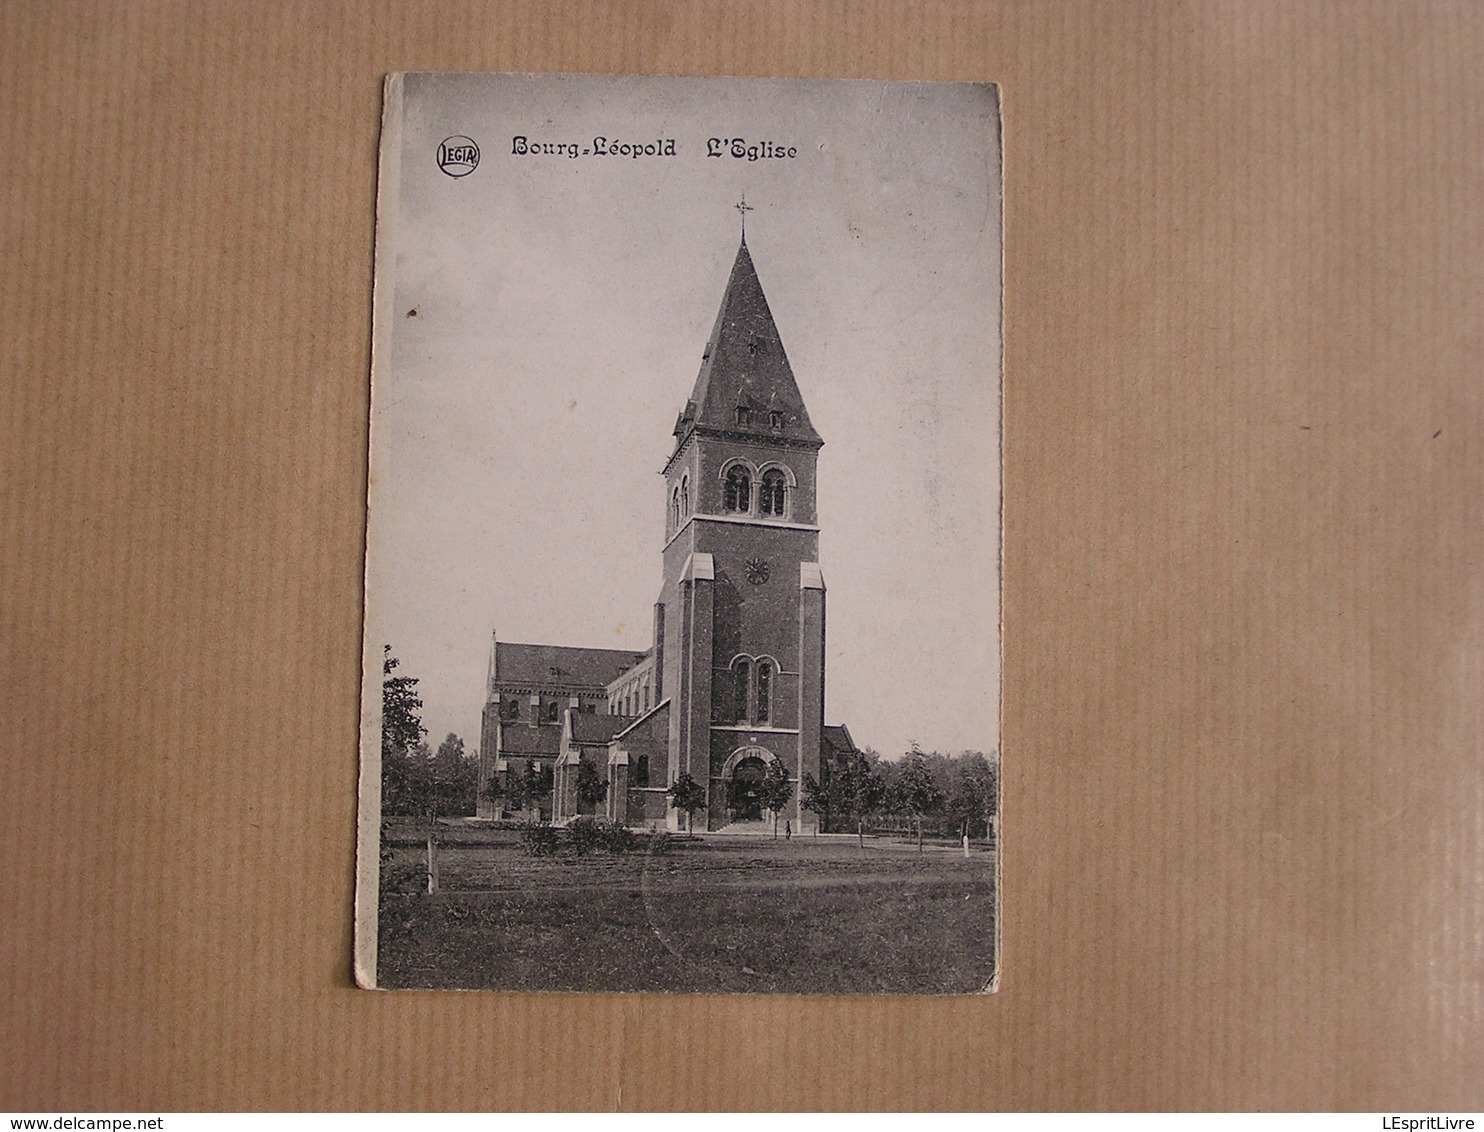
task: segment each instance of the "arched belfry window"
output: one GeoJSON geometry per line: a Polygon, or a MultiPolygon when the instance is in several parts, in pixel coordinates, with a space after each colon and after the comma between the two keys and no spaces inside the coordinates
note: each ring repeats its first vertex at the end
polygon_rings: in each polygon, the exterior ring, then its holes
{"type": "Polygon", "coordinates": [[[670,525],[672,531],[678,529],[680,518],[680,490],[677,486],[672,492],[670,508],[670,525]]]}
{"type": "Polygon", "coordinates": [[[777,670],[776,662],[768,658],[757,659],[740,655],[730,664],[730,720],[739,724],[768,725],[772,718],[772,696],[777,670]]]}
{"type": "Polygon", "coordinates": [[[745,466],[739,464],[733,466],[727,473],[725,483],[725,506],[728,511],[746,513],[751,512],[751,473],[745,466]]]}
{"type": "Polygon", "coordinates": [[[691,509],[688,476],[683,476],[681,481],[680,492],[680,514],[682,518],[691,515],[691,509]]]}
{"type": "Polygon", "coordinates": [[[762,477],[759,502],[760,513],[782,518],[785,514],[787,482],[783,472],[775,468],[765,472],[762,477]]]}
{"type": "Polygon", "coordinates": [[[746,722],[748,718],[748,707],[750,696],[751,670],[751,661],[746,658],[738,658],[733,665],[733,719],[738,722],[746,722]]]}

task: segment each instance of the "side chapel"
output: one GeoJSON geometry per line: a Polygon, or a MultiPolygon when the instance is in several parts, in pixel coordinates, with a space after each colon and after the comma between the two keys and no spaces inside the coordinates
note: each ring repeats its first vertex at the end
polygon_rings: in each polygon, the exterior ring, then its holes
{"type": "Polygon", "coordinates": [[[802,834],[815,831],[819,819],[800,803],[803,775],[820,780],[834,761],[855,750],[846,727],[824,725],[825,585],[819,562],[815,466],[823,441],[811,423],[748,249],[744,233],[690,398],[675,421],[675,446],[665,465],[667,516],[662,583],[653,618],[653,644],[644,652],[492,641],[481,736],[478,815],[487,819],[522,814],[564,823],[582,813],[633,826],[683,830],[686,816],[671,807],[666,789],[684,773],[706,788],[707,802],[692,817],[696,830],[757,829],[765,816],[754,789],[771,763],[781,763],[795,784],[792,799],[780,817],[802,834]],[[602,802],[579,801],[578,782],[584,762],[608,785],[602,802]],[[551,793],[531,802],[521,780],[551,781],[551,793]],[[503,790],[493,799],[485,787],[496,775],[503,790]]]}

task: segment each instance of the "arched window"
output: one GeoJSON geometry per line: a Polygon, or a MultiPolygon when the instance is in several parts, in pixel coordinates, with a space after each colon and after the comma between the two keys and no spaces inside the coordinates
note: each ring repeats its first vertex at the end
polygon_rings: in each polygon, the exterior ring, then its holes
{"type": "Polygon", "coordinates": [[[680,509],[679,513],[682,518],[690,515],[691,511],[689,490],[688,477],[683,477],[681,482],[680,491],[680,509]]]}
{"type": "Polygon", "coordinates": [[[680,517],[680,490],[678,487],[673,490],[670,505],[670,526],[672,531],[678,529],[680,517]]]}
{"type": "Polygon", "coordinates": [[[773,667],[771,661],[763,660],[758,662],[756,680],[756,707],[754,721],[760,724],[770,721],[771,696],[771,687],[773,672],[773,667]]]}
{"type": "Polygon", "coordinates": [[[767,471],[763,474],[759,496],[759,509],[762,514],[783,517],[785,513],[786,497],[786,478],[783,472],[775,468],[767,471]]]}
{"type": "Polygon", "coordinates": [[[733,664],[733,720],[739,722],[746,722],[748,718],[748,707],[750,695],[751,669],[751,661],[745,658],[740,658],[733,664]]]}
{"type": "Polygon", "coordinates": [[[649,786],[649,768],[647,755],[640,755],[635,765],[630,785],[641,788],[649,786]]]}
{"type": "Polygon", "coordinates": [[[747,468],[739,464],[732,467],[727,474],[725,484],[725,506],[728,511],[746,513],[751,511],[751,475],[747,468]]]}

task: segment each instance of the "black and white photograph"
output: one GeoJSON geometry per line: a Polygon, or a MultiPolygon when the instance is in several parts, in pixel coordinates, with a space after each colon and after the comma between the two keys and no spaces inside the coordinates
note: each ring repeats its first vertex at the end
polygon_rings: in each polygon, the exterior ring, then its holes
{"type": "Polygon", "coordinates": [[[1002,251],[999,96],[992,84],[405,73],[386,81],[378,205],[367,540],[356,969],[364,988],[818,994],[974,994],[994,990],[999,973],[1002,251]]]}

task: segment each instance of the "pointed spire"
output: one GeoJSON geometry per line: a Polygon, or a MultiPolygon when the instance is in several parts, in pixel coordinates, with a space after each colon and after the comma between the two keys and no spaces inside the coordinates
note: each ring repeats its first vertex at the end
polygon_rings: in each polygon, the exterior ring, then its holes
{"type": "Polygon", "coordinates": [[[818,447],[823,443],[810,421],[744,237],[741,242],[703,358],[691,398],[676,423],[677,449],[694,429],[744,433],[818,447]]]}

